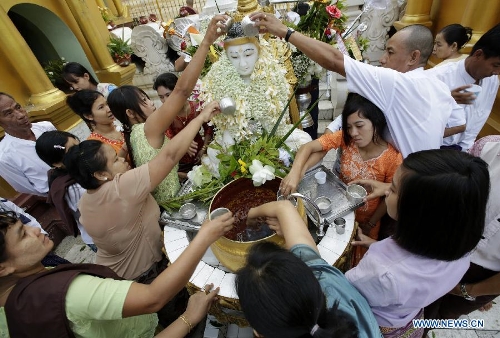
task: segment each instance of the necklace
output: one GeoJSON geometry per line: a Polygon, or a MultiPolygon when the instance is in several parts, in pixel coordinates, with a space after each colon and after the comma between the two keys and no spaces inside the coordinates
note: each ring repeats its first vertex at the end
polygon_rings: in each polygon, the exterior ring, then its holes
{"type": "Polygon", "coordinates": [[[184,125],[182,126],[186,126],[191,109],[189,103],[186,104],[188,105],[185,105],[183,109],[184,109],[184,116],[181,116],[177,115],[176,118],[184,125]]]}

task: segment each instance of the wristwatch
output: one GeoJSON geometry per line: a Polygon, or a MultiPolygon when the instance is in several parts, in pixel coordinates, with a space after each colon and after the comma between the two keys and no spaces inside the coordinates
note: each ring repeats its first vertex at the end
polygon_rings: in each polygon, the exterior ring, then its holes
{"type": "Polygon", "coordinates": [[[288,28],[287,32],[284,39],[285,39],[286,42],[288,42],[290,37],[295,31],[293,28],[288,28]]]}
{"type": "Polygon", "coordinates": [[[466,284],[464,283],[460,283],[460,290],[463,298],[469,301],[475,301],[476,299],[477,298],[470,295],[469,295],[466,289],[466,284]]]}

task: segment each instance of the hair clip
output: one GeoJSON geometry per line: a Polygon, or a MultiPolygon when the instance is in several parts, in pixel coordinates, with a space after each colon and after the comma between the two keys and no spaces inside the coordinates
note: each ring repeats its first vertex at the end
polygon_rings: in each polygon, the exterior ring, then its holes
{"type": "Polygon", "coordinates": [[[52,146],[56,149],[63,149],[64,151],[65,147],[64,146],[58,145],[57,145],[52,146]]]}

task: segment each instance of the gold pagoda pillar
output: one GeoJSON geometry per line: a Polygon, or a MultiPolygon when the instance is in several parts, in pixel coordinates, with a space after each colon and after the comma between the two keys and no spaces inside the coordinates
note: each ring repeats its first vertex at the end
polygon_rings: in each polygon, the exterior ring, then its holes
{"type": "Polygon", "coordinates": [[[78,24],[83,35],[87,43],[95,58],[97,65],[94,69],[100,81],[105,82],[113,83],[117,85],[131,84],[133,76],[135,72],[135,65],[132,64],[126,67],[121,67],[114,62],[106,47],[109,40],[109,33],[104,22],[104,20],[101,25],[87,18],[97,18],[101,16],[95,0],[67,0],[66,2],[69,8],[78,24]]]}
{"type": "Polygon", "coordinates": [[[423,25],[427,27],[431,27],[432,25],[430,14],[431,9],[433,0],[408,0],[406,8],[405,15],[398,21],[394,22],[394,27],[398,30],[411,25],[418,24],[423,25]]]}
{"type": "Polygon", "coordinates": [[[488,5],[486,6],[484,1],[478,0],[468,0],[462,17],[461,24],[465,27],[469,27],[473,28],[473,33],[471,39],[466,45],[463,52],[469,53],[472,47],[483,34],[498,23],[498,13],[500,13],[500,1],[488,1],[488,5]]]}
{"type": "Polygon", "coordinates": [[[113,2],[115,9],[116,7],[117,16],[119,17],[123,16],[124,12],[124,10],[123,6],[121,2],[121,0],[112,0],[112,4],[113,2]]]}
{"type": "Polygon", "coordinates": [[[53,87],[52,84],[24,39],[10,19],[6,12],[0,11],[0,30],[3,34],[0,34],[0,46],[9,46],[9,51],[5,53],[5,57],[10,65],[14,68],[16,72],[31,94],[30,99],[30,103],[34,105],[44,105],[55,102],[64,100],[66,96],[63,92],[53,87]]]}

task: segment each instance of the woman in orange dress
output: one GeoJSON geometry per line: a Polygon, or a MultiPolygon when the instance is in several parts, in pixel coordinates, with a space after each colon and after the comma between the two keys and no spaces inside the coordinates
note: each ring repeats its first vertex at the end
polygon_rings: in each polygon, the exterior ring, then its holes
{"type": "Polygon", "coordinates": [[[130,163],[123,133],[117,130],[114,124],[115,118],[110,109],[104,96],[100,92],[92,90],[84,89],[77,92],[67,98],[67,102],[70,107],[87,125],[91,132],[87,140],[98,140],[111,146],[116,152],[119,157],[124,157],[130,163]]]}
{"type": "MultiPolygon", "coordinates": [[[[342,115],[342,130],[330,134],[326,134],[302,146],[297,153],[291,171],[282,181],[280,189],[283,194],[287,195],[296,190],[299,183],[306,171],[322,160],[328,151],[332,149],[337,149],[337,160],[333,169],[345,184],[357,179],[370,179],[390,183],[396,170],[402,162],[402,157],[398,150],[381,137],[386,126],[385,117],[378,107],[358,94],[350,93],[347,99],[342,115]]],[[[386,213],[386,207],[384,199],[374,199],[366,203],[355,211],[355,218],[364,234],[374,239],[378,238],[381,217],[386,213]]],[[[353,259],[353,266],[357,264],[367,249],[363,247],[356,247],[353,259]]]]}

